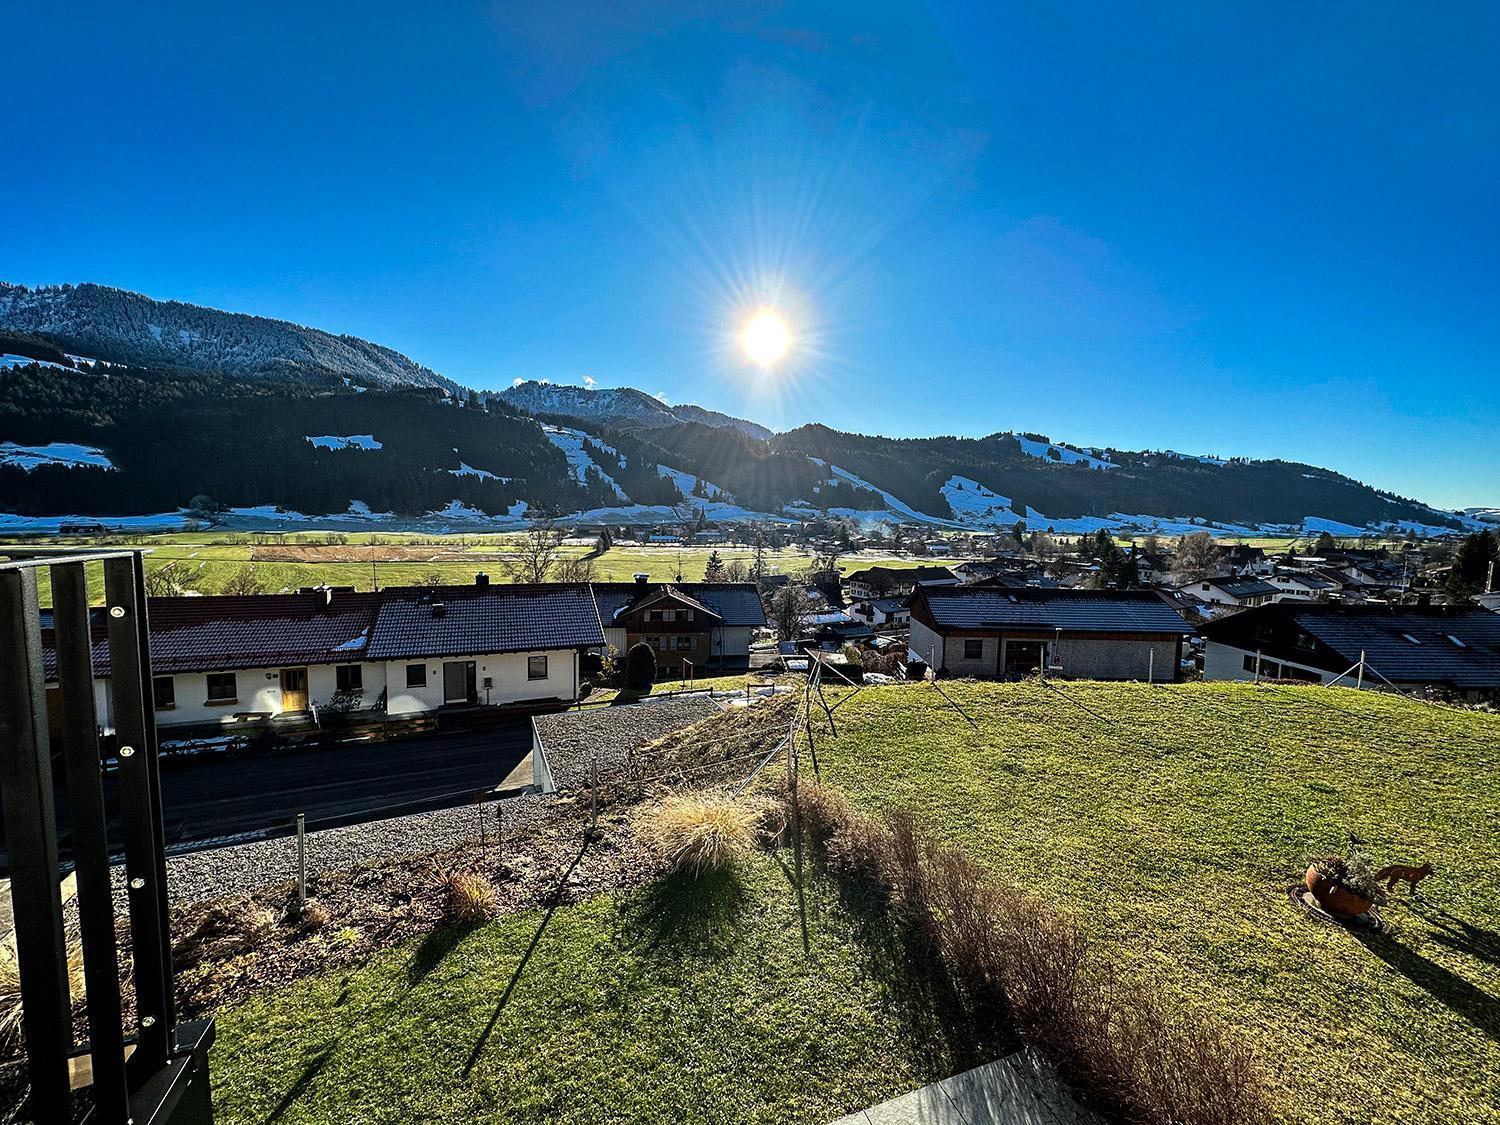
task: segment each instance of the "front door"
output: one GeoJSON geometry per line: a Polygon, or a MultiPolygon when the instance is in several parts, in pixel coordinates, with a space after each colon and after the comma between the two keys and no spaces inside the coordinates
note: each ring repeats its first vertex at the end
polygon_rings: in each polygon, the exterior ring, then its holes
{"type": "Polygon", "coordinates": [[[477,698],[476,685],[476,663],[472,661],[444,662],[444,700],[446,704],[475,702],[477,698]]]}
{"type": "Polygon", "coordinates": [[[280,673],[281,689],[281,706],[283,712],[298,712],[308,710],[308,672],[306,667],[282,669],[280,673]]]}
{"type": "Polygon", "coordinates": [[[1045,641],[1010,640],[1005,643],[1004,654],[1003,675],[1008,678],[1021,678],[1036,673],[1044,658],[1045,641]]]}

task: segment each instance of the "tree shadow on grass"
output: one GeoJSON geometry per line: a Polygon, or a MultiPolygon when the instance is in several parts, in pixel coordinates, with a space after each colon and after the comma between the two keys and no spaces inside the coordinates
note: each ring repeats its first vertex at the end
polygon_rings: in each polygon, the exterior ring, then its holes
{"type": "Polygon", "coordinates": [[[431,931],[424,937],[407,966],[407,980],[409,989],[417,986],[471,933],[478,927],[478,923],[458,923],[441,926],[431,931]]]}
{"type": "Polygon", "coordinates": [[[894,1016],[909,1048],[922,1065],[944,1074],[961,1072],[1015,1051],[1022,1045],[1007,1011],[970,1011],[940,958],[914,926],[909,925],[878,888],[855,879],[835,878],[821,863],[813,863],[814,877],[834,888],[841,906],[853,923],[853,935],[873,976],[884,987],[894,1006],[894,1016]]]}
{"type": "Polygon", "coordinates": [[[1500,1000],[1465,980],[1456,974],[1399,943],[1388,935],[1355,930],[1352,934],[1372,953],[1496,1042],[1500,1042],[1500,1000]]]}
{"type": "Polygon", "coordinates": [[[695,876],[685,872],[671,872],[648,885],[635,900],[631,921],[645,939],[647,949],[653,950],[663,946],[696,949],[713,949],[733,939],[737,919],[746,903],[747,893],[739,872],[732,867],[695,876]]]}
{"type": "Polygon", "coordinates": [[[324,1067],[338,1045],[336,1041],[325,1046],[307,1063],[302,1072],[268,1116],[266,1121],[276,1121],[299,1100],[324,1067]]]}

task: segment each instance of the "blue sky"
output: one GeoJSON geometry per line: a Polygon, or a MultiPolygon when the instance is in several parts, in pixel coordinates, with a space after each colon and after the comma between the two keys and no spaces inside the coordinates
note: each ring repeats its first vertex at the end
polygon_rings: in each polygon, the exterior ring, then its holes
{"type": "Polygon", "coordinates": [[[896,436],[1025,429],[1080,443],[1308,460],[1441,505],[1500,504],[1500,269],[1500,7],[1408,4],[734,5],[625,1],[605,4],[14,5],[0,19],[7,42],[6,174],[0,182],[0,278],[30,284],[88,280],[370,337],[475,387],[501,387],[520,377],[631,386],[789,427],[807,421],[896,436]],[[792,358],[771,376],[742,361],[732,342],[740,318],[768,300],[787,310],[796,338],[792,358]]]}

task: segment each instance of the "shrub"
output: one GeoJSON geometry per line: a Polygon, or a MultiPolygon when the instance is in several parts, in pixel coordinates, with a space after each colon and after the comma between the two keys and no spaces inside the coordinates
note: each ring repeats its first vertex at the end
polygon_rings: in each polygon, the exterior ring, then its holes
{"type": "Polygon", "coordinates": [[[448,917],[458,922],[471,923],[484,921],[492,915],[497,905],[497,894],[494,886],[485,876],[473,871],[455,871],[447,874],[444,879],[446,894],[445,910],[448,917]]]}
{"type": "Polygon", "coordinates": [[[632,690],[645,691],[650,689],[656,678],[657,667],[655,654],[652,648],[644,642],[640,642],[630,648],[627,653],[624,676],[624,688],[632,690]]]}
{"type": "Polygon", "coordinates": [[[294,908],[297,927],[301,932],[311,932],[321,929],[330,922],[330,914],[326,907],[314,899],[309,899],[294,908]]]}
{"type": "Polygon", "coordinates": [[[649,846],[667,861],[673,870],[697,876],[733,867],[750,850],[763,810],[725,796],[703,795],[672,795],[643,811],[638,821],[638,829],[649,846]]]}
{"type": "Polygon", "coordinates": [[[234,956],[259,946],[276,932],[279,917],[275,911],[247,897],[215,901],[198,913],[191,927],[174,946],[174,956],[186,962],[194,962],[203,958],[222,959],[234,956]]]}

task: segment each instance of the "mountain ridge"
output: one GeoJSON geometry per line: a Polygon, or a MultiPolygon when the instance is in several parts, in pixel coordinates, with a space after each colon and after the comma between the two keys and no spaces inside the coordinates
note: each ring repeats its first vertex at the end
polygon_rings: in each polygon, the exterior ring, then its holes
{"type": "Polygon", "coordinates": [[[475,392],[379,344],[280,321],[168,302],[93,284],[36,289],[0,284],[0,353],[0,418],[0,508],[20,518],[49,518],[60,513],[138,514],[183,508],[195,493],[209,493],[230,508],[384,512],[420,516],[452,511],[480,520],[520,520],[538,515],[588,522],[672,522],[678,505],[701,508],[709,518],[795,520],[831,516],[859,522],[912,522],[976,530],[1024,523],[1032,530],[1154,529],[1168,535],[1203,527],[1228,535],[1271,529],[1467,531],[1492,514],[1446,512],[1319,467],[1300,463],[1076,446],[1031,432],[1001,431],[982,437],[887,438],[808,424],[783,433],[703,407],[670,405],[635,388],[591,388],[526,380],[502,391],[475,392]],[[244,440],[247,417],[256,418],[256,442],[244,440]]]}

